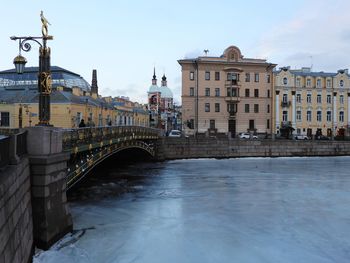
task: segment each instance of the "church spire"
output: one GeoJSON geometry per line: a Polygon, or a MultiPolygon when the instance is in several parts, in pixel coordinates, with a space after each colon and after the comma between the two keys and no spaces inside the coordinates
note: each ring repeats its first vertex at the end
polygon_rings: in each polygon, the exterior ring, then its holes
{"type": "Polygon", "coordinates": [[[92,78],[91,89],[91,93],[98,94],[97,76],[97,71],[95,68],[92,73],[92,78]]]}
{"type": "Polygon", "coordinates": [[[167,86],[167,82],[165,74],[163,74],[161,85],[162,86],[167,86]]]}
{"type": "Polygon", "coordinates": [[[154,73],[152,81],[152,85],[157,85],[156,73],[155,72],[155,66],[154,68],[154,73]]]}

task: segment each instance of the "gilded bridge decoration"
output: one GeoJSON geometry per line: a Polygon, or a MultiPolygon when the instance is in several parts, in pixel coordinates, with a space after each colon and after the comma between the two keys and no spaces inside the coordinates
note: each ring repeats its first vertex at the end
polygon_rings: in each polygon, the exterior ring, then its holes
{"type": "Polygon", "coordinates": [[[44,37],[48,37],[48,25],[51,25],[45,17],[44,18],[43,11],[41,11],[40,18],[41,16],[42,28],[42,36],[44,37]]]}
{"type": "Polygon", "coordinates": [[[128,148],[137,148],[142,149],[147,152],[152,156],[156,155],[152,141],[158,139],[159,135],[159,130],[153,128],[149,128],[137,126],[109,126],[107,127],[96,127],[90,128],[68,129],[63,131],[63,150],[71,153],[71,158],[67,174],[67,189],[69,189],[80,180],[84,178],[91,169],[104,160],[115,153],[128,148]]]}
{"type": "Polygon", "coordinates": [[[41,91],[42,93],[47,95],[51,94],[52,88],[52,83],[51,74],[47,72],[41,72],[40,75],[40,85],[42,89],[41,91]]]}

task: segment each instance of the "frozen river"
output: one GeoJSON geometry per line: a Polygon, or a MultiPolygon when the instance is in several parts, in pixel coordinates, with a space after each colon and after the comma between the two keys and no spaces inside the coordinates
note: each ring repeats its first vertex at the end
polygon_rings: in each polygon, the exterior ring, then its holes
{"type": "Polygon", "coordinates": [[[73,237],[67,237],[48,251],[38,254],[34,259],[35,263],[87,262],[116,263],[183,263],[196,262],[201,263],[290,262],[297,263],[350,262],[350,157],[284,158],[208,159],[182,160],[157,163],[136,164],[126,167],[101,172],[102,179],[94,181],[97,186],[87,185],[80,190],[78,198],[70,204],[74,225],[74,229],[78,230],[73,237]],[[125,189],[125,193],[120,194],[120,189],[125,189]]]}

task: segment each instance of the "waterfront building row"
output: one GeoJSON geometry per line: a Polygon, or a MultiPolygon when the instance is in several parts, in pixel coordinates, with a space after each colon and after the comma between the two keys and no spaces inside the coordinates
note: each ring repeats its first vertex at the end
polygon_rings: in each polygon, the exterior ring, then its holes
{"type": "Polygon", "coordinates": [[[275,70],[276,64],[270,63],[263,59],[244,58],[238,47],[230,46],[224,52],[222,56],[218,57],[201,56],[193,59],[183,59],[178,61],[182,69],[182,99],[183,129],[187,135],[199,133],[206,133],[210,134],[223,133],[235,138],[240,132],[247,132],[259,134],[274,134],[279,135],[287,128],[294,134],[304,134],[309,136],[322,134],[328,136],[345,135],[349,136],[350,112],[350,77],[347,70],[340,70],[336,73],[312,72],[310,68],[303,68],[299,70],[291,70],[289,66],[275,70]]]}

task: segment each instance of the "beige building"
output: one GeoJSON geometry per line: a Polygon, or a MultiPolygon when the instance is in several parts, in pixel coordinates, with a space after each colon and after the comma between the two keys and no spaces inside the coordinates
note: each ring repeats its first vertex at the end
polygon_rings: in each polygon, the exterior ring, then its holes
{"type": "Polygon", "coordinates": [[[218,57],[201,56],[193,59],[183,59],[178,61],[182,68],[182,109],[183,129],[187,135],[198,133],[223,133],[235,137],[238,133],[249,131],[253,133],[264,134],[269,134],[272,130],[272,110],[273,70],[276,64],[269,63],[263,59],[244,58],[239,48],[230,45],[224,52],[222,56],[218,57]]]}
{"type": "Polygon", "coordinates": [[[296,70],[291,70],[290,67],[283,67],[274,73],[274,133],[278,134],[283,127],[289,126],[294,128],[294,134],[299,134],[311,136],[315,135],[338,136],[349,135],[350,115],[350,82],[348,70],[340,70],[336,73],[316,72],[312,72],[310,68],[304,68],[296,70]]]}

